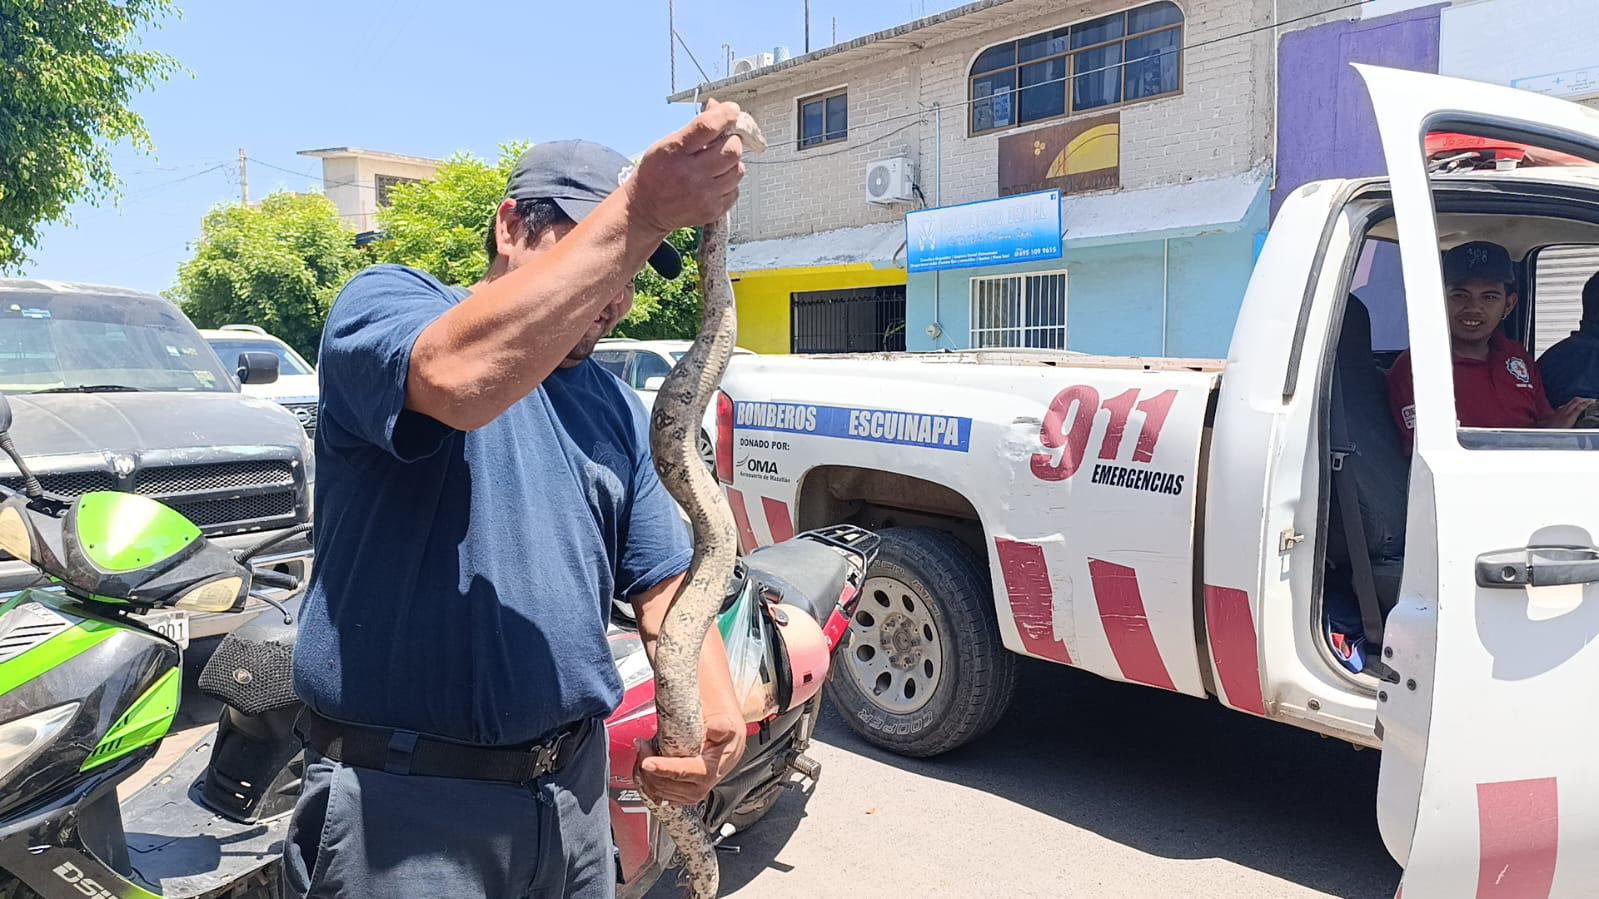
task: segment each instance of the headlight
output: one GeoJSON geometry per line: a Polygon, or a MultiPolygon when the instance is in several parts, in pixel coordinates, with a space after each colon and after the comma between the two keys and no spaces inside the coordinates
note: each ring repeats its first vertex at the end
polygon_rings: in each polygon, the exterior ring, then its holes
{"type": "Polygon", "coordinates": [[[27,562],[32,560],[30,531],[19,510],[13,506],[0,507],[0,550],[21,561],[27,562]]]}
{"type": "Polygon", "coordinates": [[[54,739],[75,715],[80,704],[74,702],[59,706],[13,721],[0,725],[0,784],[5,783],[13,773],[31,760],[54,739]]]}
{"type": "Polygon", "coordinates": [[[241,598],[240,594],[243,584],[242,577],[234,576],[211,581],[191,589],[173,603],[174,607],[206,612],[226,612],[232,610],[241,598]]]}

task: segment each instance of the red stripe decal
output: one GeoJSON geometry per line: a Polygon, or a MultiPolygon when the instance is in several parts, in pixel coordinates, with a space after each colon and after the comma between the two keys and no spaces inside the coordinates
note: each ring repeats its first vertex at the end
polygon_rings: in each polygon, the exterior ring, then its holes
{"type": "Polygon", "coordinates": [[[1053,593],[1042,548],[1037,545],[996,538],[996,547],[1013,617],[1024,647],[1028,653],[1067,664],[1073,663],[1065,642],[1055,637],[1053,619],[1053,593]]]}
{"type": "Polygon", "coordinates": [[[740,535],[741,547],[743,552],[750,552],[759,546],[751,526],[742,492],[728,485],[726,489],[728,501],[740,535]]]}
{"type": "Polygon", "coordinates": [[[1477,784],[1480,848],[1477,899],[1547,899],[1551,892],[1557,856],[1558,842],[1557,784],[1555,777],[1477,784]]]}
{"type": "Polygon", "coordinates": [[[1204,592],[1206,628],[1210,651],[1228,704],[1237,709],[1260,715],[1265,715],[1260,678],[1257,636],[1253,623],[1247,591],[1206,585],[1204,592]]]}
{"type": "Polygon", "coordinates": [[[1148,623],[1134,569],[1100,560],[1089,559],[1089,566],[1092,585],[1106,637],[1124,677],[1129,680],[1171,690],[1175,687],[1163,663],[1148,623]]]}
{"type": "Polygon", "coordinates": [[[774,543],[780,543],[793,538],[795,533],[788,506],[779,500],[763,496],[761,500],[768,526],[774,543]]]}

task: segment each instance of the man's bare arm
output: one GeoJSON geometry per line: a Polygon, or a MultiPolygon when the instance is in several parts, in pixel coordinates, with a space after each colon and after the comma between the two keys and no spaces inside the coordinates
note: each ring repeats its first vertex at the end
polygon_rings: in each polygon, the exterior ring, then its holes
{"type": "Polygon", "coordinates": [[[715,104],[695,118],[689,125],[649,149],[636,173],[549,251],[508,274],[487,282],[425,329],[413,347],[407,379],[406,407],[461,431],[483,426],[537,387],[558,365],[605,306],[631,280],[671,229],[715,220],[732,206],[743,170],[741,140],[728,134],[738,116],[737,104],[715,104]]]}

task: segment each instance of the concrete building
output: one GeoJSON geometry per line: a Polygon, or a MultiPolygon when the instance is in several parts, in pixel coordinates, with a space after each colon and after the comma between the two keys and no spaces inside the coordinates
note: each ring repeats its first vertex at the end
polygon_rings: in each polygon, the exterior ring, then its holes
{"type": "Polygon", "coordinates": [[[394,185],[432,178],[441,160],[348,147],[301,150],[298,155],[322,159],[324,193],[335,204],[344,223],[364,235],[377,229],[376,211],[381,207],[388,205],[388,192],[394,185]]]}
{"type": "Polygon", "coordinates": [[[1268,223],[1275,81],[1271,0],[1185,0],[1181,3],[1128,0],[983,0],[675,95],[675,103],[707,96],[740,102],[763,123],[771,148],[751,162],[735,213],[730,268],[735,272],[743,345],[764,352],[897,348],[928,350],[983,345],[1056,346],[1096,353],[1223,355],[1260,239],[1268,223]],[[1059,189],[1063,238],[1053,258],[907,274],[906,213],[1059,189]],[[868,201],[868,177],[885,202],[868,201]]]}

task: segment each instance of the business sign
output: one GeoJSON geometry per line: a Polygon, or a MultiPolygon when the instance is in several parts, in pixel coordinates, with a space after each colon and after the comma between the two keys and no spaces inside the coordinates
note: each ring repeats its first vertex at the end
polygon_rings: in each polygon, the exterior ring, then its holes
{"type": "Polygon", "coordinates": [[[1120,188],[1119,156],[1120,138],[1120,120],[1119,111],[1003,136],[998,139],[998,194],[1003,197],[1057,188],[1067,195],[1120,188]]]}
{"type": "Polygon", "coordinates": [[[914,211],[906,213],[907,272],[914,273],[1055,259],[1062,257],[1060,190],[1047,191],[953,206],[914,211]]]}

